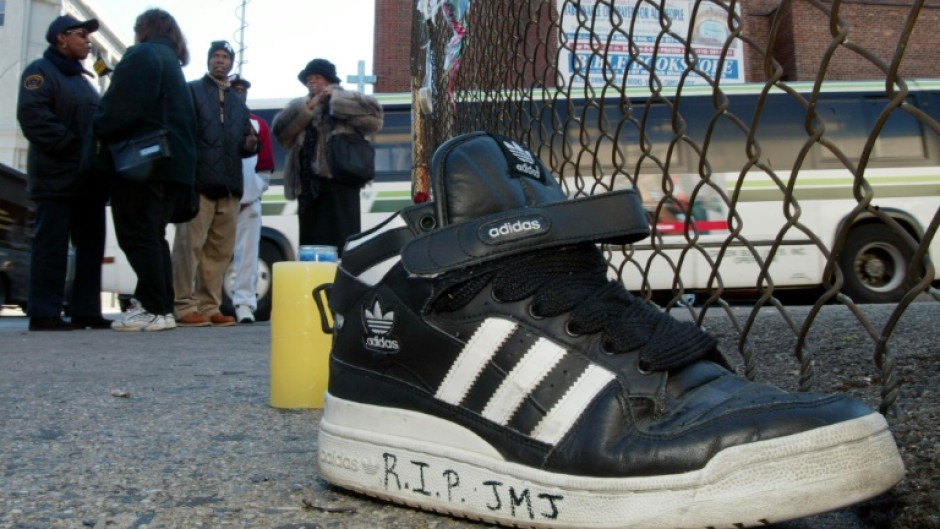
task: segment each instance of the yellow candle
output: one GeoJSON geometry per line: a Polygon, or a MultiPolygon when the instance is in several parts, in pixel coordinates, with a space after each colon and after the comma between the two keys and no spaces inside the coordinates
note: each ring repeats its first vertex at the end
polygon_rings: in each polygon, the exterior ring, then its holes
{"type": "MultiPolygon", "coordinates": [[[[273,273],[273,303],[271,316],[270,405],[276,408],[322,408],[324,396],[327,386],[331,335],[324,332],[321,323],[321,317],[313,296],[313,289],[332,283],[336,272],[336,263],[324,262],[275,262],[273,273]]],[[[331,328],[332,322],[324,294],[321,298],[331,328]]]]}

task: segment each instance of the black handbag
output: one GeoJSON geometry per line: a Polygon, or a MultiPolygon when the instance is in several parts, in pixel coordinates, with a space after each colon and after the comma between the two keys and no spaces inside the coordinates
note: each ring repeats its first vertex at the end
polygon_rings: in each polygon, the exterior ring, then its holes
{"type": "Polygon", "coordinates": [[[166,130],[153,131],[131,138],[114,142],[108,144],[108,148],[112,156],[115,170],[119,176],[131,181],[141,182],[147,180],[152,172],[155,161],[169,158],[171,154],[166,130]]]}
{"type": "Polygon", "coordinates": [[[362,187],[372,181],[375,175],[375,150],[369,141],[360,134],[355,133],[336,133],[331,136],[329,144],[329,167],[334,179],[338,183],[358,187],[362,187]]]}
{"type": "MultiPolygon", "coordinates": [[[[148,179],[152,173],[154,166],[159,160],[170,158],[171,154],[166,129],[145,132],[128,139],[116,141],[108,144],[108,148],[112,156],[114,167],[117,175],[130,181],[142,182],[148,179]]],[[[166,92],[162,89],[160,95],[163,124],[167,122],[166,92]]]]}

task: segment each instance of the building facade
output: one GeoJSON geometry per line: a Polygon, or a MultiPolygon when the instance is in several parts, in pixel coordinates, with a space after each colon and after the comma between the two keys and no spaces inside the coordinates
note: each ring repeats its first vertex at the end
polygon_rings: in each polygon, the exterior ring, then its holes
{"type": "MultiPolygon", "coordinates": [[[[908,0],[844,0],[838,4],[838,11],[833,14],[833,2],[765,0],[740,1],[745,36],[751,41],[745,48],[748,81],[761,82],[767,80],[766,59],[768,53],[783,69],[783,79],[789,81],[814,81],[819,71],[824,70],[826,80],[884,79],[899,51],[904,53],[898,64],[898,73],[905,78],[940,78],[940,63],[936,59],[936,51],[940,46],[940,4],[938,0],[915,2],[908,0]],[[909,35],[904,31],[914,9],[918,19],[909,35]],[[827,49],[835,41],[843,42],[826,60],[827,49]],[[771,32],[775,20],[779,21],[776,35],[771,32]]],[[[376,0],[376,17],[374,47],[375,73],[377,77],[375,92],[406,92],[411,90],[411,60],[415,56],[410,28],[416,15],[414,0],[376,0]]],[[[474,38],[472,25],[467,31],[472,45],[474,38]]],[[[556,0],[529,0],[540,3],[556,0]]]]}
{"type": "MultiPolygon", "coordinates": [[[[107,18],[100,15],[101,11],[92,0],[0,0],[0,163],[21,171],[25,172],[28,143],[21,131],[16,118],[16,110],[21,72],[31,62],[40,57],[48,46],[45,35],[49,25],[56,16],[67,14],[81,20],[97,18],[101,28],[90,37],[95,51],[87,60],[86,69],[94,73],[93,62],[100,55],[108,64],[115,65],[126,50],[128,39],[108,24],[107,18]]],[[[101,92],[107,87],[108,79],[105,75],[91,80],[101,92]]]]}
{"type": "MultiPolygon", "coordinates": [[[[920,3],[907,0],[845,0],[839,6],[839,12],[832,13],[832,1],[818,3],[802,1],[784,3],[779,0],[750,0],[744,4],[747,31],[758,42],[769,42],[771,24],[775,17],[780,16],[780,31],[771,48],[771,55],[784,66],[784,81],[814,81],[819,70],[825,68],[827,80],[853,80],[884,79],[898,53],[902,52],[903,56],[898,65],[898,74],[904,78],[940,78],[940,63],[936,59],[936,52],[940,46],[940,1],[926,0],[917,10],[916,24],[907,36],[905,30],[915,6],[920,3]],[[836,39],[844,43],[826,60],[827,49],[836,39]],[[781,4],[787,4],[782,11],[781,4]]],[[[760,54],[749,53],[749,81],[762,81],[766,79],[762,67],[760,54]]]]}

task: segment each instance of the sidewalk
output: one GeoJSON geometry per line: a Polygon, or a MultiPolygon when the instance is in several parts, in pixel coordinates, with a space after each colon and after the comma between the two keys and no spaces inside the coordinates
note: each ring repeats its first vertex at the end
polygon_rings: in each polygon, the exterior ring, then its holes
{"type": "MultiPolygon", "coordinates": [[[[264,323],[223,328],[184,328],[158,333],[119,333],[106,330],[63,333],[27,333],[25,318],[5,309],[0,324],[0,528],[193,528],[197,527],[320,528],[479,528],[485,525],[388,505],[332,488],[318,478],[315,463],[318,410],[281,411],[268,406],[270,324],[264,323]]],[[[866,528],[853,508],[775,527],[789,529],[866,528]]],[[[937,304],[925,304],[906,315],[925,326],[936,326],[937,304]]],[[[717,319],[709,328],[727,340],[717,319]]],[[[936,350],[936,338],[922,346],[927,350],[936,350]]]]}

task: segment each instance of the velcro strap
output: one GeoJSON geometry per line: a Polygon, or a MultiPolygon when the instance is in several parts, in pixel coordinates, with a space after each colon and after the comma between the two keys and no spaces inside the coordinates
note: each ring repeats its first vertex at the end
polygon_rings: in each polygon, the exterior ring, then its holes
{"type": "Polygon", "coordinates": [[[509,210],[446,226],[430,233],[417,237],[405,246],[402,252],[402,262],[406,270],[414,276],[433,277],[443,273],[534,250],[563,246],[583,242],[629,244],[649,236],[649,225],[638,193],[634,190],[622,190],[587,197],[509,210]]]}

